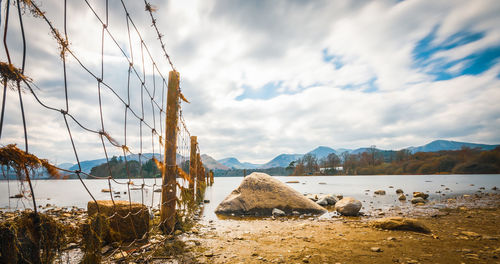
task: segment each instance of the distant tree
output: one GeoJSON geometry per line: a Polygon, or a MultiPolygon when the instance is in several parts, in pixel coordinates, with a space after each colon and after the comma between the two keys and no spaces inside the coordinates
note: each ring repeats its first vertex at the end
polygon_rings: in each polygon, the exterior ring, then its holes
{"type": "Polygon", "coordinates": [[[403,162],[409,160],[411,154],[410,150],[406,149],[403,149],[396,152],[395,162],[403,162]]]}
{"type": "Polygon", "coordinates": [[[301,158],[297,160],[295,164],[293,175],[304,175],[305,171],[304,160],[301,158]]]}
{"type": "Polygon", "coordinates": [[[375,145],[371,145],[369,149],[368,148],[369,158],[370,158],[369,161],[369,165],[371,166],[375,166],[375,162],[377,150],[375,145]]]}
{"type": "Polygon", "coordinates": [[[109,162],[111,163],[109,164],[117,164],[118,162],[117,157],[115,156],[113,156],[109,162]]]}
{"type": "Polygon", "coordinates": [[[314,154],[305,154],[302,159],[305,167],[305,171],[307,174],[311,174],[316,172],[319,171],[318,159],[317,158],[314,154]]]}
{"type": "Polygon", "coordinates": [[[286,168],[287,173],[289,174],[293,174],[293,173],[295,169],[295,161],[291,161],[293,162],[290,162],[288,166],[286,168]]]}

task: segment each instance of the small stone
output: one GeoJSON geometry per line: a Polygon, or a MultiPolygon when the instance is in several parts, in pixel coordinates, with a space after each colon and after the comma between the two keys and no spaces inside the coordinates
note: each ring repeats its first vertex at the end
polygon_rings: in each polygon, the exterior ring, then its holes
{"type": "Polygon", "coordinates": [[[362,206],[361,202],[354,198],[350,197],[346,197],[336,203],[336,208],[335,206],[336,211],[343,215],[348,216],[357,216],[362,206]]]}
{"type": "Polygon", "coordinates": [[[424,204],[425,202],[424,198],[420,197],[414,197],[416,198],[412,198],[411,201],[412,204],[417,204],[421,203],[424,204]]]}
{"type": "Polygon", "coordinates": [[[275,216],[285,216],[286,214],[285,212],[277,208],[274,208],[272,211],[272,215],[275,216]]]}
{"type": "Polygon", "coordinates": [[[395,241],[398,240],[394,237],[388,237],[387,240],[390,241],[395,241]]]}
{"type": "Polygon", "coordinates": [[[373,194],[381,195],[385,195],[386,194],[385,190],[377,190],[373,192],[375,193],[373,194]]]}
{"type": "Polygon", "coordinates": [[[324,206],[327,206],[328,204],[328,202],[326,198],[324,197],[320,199],[316,202],[318,205],[324,206]]]}
{"type": "Polygon", "coordinates": [[[404,193],[402,189],[397,189],[396,192],[396,194],[400,194],[404,193]]]}
{"type": "Polygon", "coordinates": [[[372,247],[369,249],[373,252],[382,252],[382,249],[379,247],[372,247]]]}
{"type": "Polygon", "coordinates": [[[407,200],[406,199],[406,196],[403,194],[401,194],[398,198],[398,200],[403,201],[407,200]]]}
{"type": "Polygon", "coordinates": [[[210,200],[205,200],[202,202],[206,203],[210,203],[210,200]]]}
{"type": "Polygon", "coordinates": [[[114,254],[112,258],[115,260],[119,260],[127,257],[128,256],[127,252],[123,251],[121,251],[119,252],[115,254],[114,254]]]}
{"type": "Polygon", "coordinates": [[[382,229],[387,230],[402,230],[418,232],[425,233],[431,233],[429,228],[428,228],[416,219],[397,217],[391,217],[389,218],[385,218],[377,220],[372,222],[373,227],[382,229]]]}
{"type": "Polygon", "coordinates": [[[421,192],[413,192],[413,197],[420,197],[424,199],[426,199],[430,196],[428,194],[421,192]]]}
{"type": "Polygon", "coordinates": [[[475,232],[469,231],[462,231],[459,233],[468,237],[476,238],[480,238],[481,236],[481,235],[475,232]]]}
{"type": "Polygon", "coordinates": [[[210,253],[205,253],[204,256],[207,257],[213,257],[214,255],[214,253],[212,252],[208,252],[210,253]]]}

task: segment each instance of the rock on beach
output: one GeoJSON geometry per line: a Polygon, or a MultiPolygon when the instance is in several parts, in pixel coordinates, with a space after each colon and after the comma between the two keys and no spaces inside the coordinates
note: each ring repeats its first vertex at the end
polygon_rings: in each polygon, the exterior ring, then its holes
{"type": "Polygon", "coordinates": [[[413,197],[422,197],[420,198],[427,199],[429,196],[430,195],[422,192],[421,192],[413,192],[413,197]]]}
{"type": "Polygon", "coordinates": [[[294,210],[303,214],[309,213],[318,214],[326,213],[326,210],[297,191],[278,180],[264,173],[259,173],[255,172],[244,178],[240,186],[231,192],[216,208],[215,213],[229,215],[233,214],[238,215],[250,215],[271,216],[274,208],[284,211],[287,215],[291,215],[294,210]]]}
{"type": "Polygon", "coordinates": [[[97,205],[94,201],[89,201],[87,207],[89,217],[98,213],[97,206],[99,206],[99,212],[109,218],[110,234],[104,239],[108,242],[121,241],[131,241],[135,239],[141,238],[149,231],[149,214],[148,209],[145,205],[138,203],[130,203],[127,201],[115,200],[114,203],[110,200],[97,200],[97,205]]]}
{"type": "Polygon", "coordinates": [[[362,206],[361,202],[351,197],[345,197],[336,203],[335,207],[336,211],[343,215],[348,216],[357,216],[362,206]]]}
{"type": "Polygon", "coordinates": [[[430,229],[416,219],[399,217],[391,217],[389,218],[385,218],[373,221],[372,224],[373,227],[388,230],[402,230],[418,232],[423,233],[431,233],[430,229]]]}
{"type": "Polygon", "coordinates": [[[425,200],[421,197],[415,197],[411,199],[411,203],[414,204],[421,203],[425,203],[425,200]]]}

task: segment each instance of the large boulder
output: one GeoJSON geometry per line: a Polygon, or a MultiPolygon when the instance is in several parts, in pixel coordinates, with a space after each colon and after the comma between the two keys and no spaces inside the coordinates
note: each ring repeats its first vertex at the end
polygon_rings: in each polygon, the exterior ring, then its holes
{"type": "Polygon", "coordinates": [[[351,197],[345,197],[336,203],[335,206],[336,211],[341,214],[347,216],[357,216],[362,206],[361,202],[351,197]]]}
{"type": "Polygon", "coordinates": [[[326,210],[295,190],[278,180],[264,173],[259,173],[255,172],[244,178],[239,187],[231,192],[216,208],[215,213],[229,215],[248,215],[271,216],[274,208],[280,209],[289,215],[294,211],[304,214],[305,213],[321,214],[326,212],[326,210]]]}
{"type": "Polygon", "coordinates": [[[425,233],[431,233],[430,229],[416,219],[407,218],[399,217],[389,217],[391,218],[386,218],[375,220],[372,224],[373,227],[382,229],[387,230],[402,230],[418,232],[425,233]]]}
{"type": "Polygon", "coordinates": [[[105,239],[107,242],[122,241],[131,241],[135,239],[142,239],[149,230],[149,219],[150,217],[148,209],[145,205],[137,203],[130,203],[127,201],[115,200],[114,205],[112,200],[97,200],[97,204],[93,201],[88,202],[87,208],[89,217],[90,216],[97,214],[99,206],[99,212],[108,218],[110,232],[106,235],[105,239]]]}

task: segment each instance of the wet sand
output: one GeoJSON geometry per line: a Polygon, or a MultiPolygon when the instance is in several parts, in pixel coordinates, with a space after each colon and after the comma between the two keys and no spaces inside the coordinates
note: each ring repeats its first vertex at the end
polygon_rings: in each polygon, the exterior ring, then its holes
{"type": "Polygon", "coordinates": [[[448,200],[436,210],[432,204],[414,207],[414,210],[390,210],[359,217],[309,217],[301,219],[294,218],[226,220],[202,222],[190,232],[182,236],[190,247],[191,262],[204,263],[500,263],[500,232],[499,228],[500,218],[500,194],[485,194],[484,195],[460,197],[448,200]],[[425,234],[408,231],[388,231],[371,228],[370,221],[391,215],[402,215],[406,217],[414,217],[431,229],[432,234],[425,234]]]}

